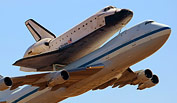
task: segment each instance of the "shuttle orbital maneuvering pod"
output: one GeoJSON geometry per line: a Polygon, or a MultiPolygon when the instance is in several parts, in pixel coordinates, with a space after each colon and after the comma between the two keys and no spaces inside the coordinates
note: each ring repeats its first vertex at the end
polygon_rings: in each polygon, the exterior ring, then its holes
{"type": "Polygon", "coordinates": [[[91,90],[100,90],[110,86],[113,88],[117,87],[121,88],[128,84],[131,85],[138,85],[138,90],[141,90],[155,86],[159,81],[158,76],[149,69],[140,70],[135,72],[130,69],[131,66],[150,56],[163,46],[163,45],[167,40],[171,32],[171,28],[167,25],[156,22],[152,20],[147,20],[136,25],[122,32],[104,45],[103,44],[113,35],[126,25],[131,19],[133,15],[133,11],[126,9],[119,9],[112,6],[108,6],[68,31],[58,37],[43,27],[32,19],[26,21],[26,25],[36,41],[26,52],[23,58],[15,62],[14,65],[19,66],[21,71],[30,72],[45,72],[43,73],[14,77],[1,77],[0,82],[0,92],[6,90],[10,91],[17,89],[17,90],[9,95],[1,96],[1,92],[0,93],[0,103],[41,103],[39,102],[48,103],[57,103],[69,97],[77,96],[91,90]],[[29,85],[20,90],[19,91],[18,86],[29,85]]]}

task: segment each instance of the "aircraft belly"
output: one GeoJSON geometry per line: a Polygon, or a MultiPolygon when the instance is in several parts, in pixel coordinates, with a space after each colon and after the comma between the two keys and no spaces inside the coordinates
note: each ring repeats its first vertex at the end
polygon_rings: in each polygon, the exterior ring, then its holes
{"type": "Polygon", "coordinates": [[[134,42],[136,43],[131,44],[128,46],[119,50],[119,51],[113,53],[109,55],[107,56],[109,56],[109,60],[108,60],[110,64],[109,63],[109,67],[114,68],[114,67],[119,69],[120,68],[130,67],[131,65],[135,64],[140,61],[151,55],[159,49],[160,49],[163,44],[164,44],[168,37],[168,35],[162,35],[164,36],[157,37],[153,38],[155,37],[148,37],[144,39],[134,42]]]}

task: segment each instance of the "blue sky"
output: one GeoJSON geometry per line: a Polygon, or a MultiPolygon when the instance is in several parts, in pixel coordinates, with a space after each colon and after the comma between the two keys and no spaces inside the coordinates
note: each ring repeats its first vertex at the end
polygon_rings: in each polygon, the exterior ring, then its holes
{"type": "Polygon", "coordinates": [[[11,66],[14,62],[22,57],[26,49],[35,42],[30,33],[25,26],[24,22],[29,19],[32,18],[51,31],[58,36],[77,24],[84,20],[90,16],[106,6],[111,5],[115,6],[119,8],[126,8],[131,9],[134,13],[134,17],[126,27],[128,28],[142,21],[150,19],[154,20],[158,22],[166,24],[170,26],[172,30],[171,36],[164,46],[157,52],[151,56],[144,60],[138,63],[131,67],[134,70],[149,68],[156,74],[160,77],[160,83],[156,86],[152,88],[141,91],[137,91],[135,86],[127,86],[121,89],[115,88],[113,89],[109,87],[109,88],[99,91],[90,91],[78,97],[70,98],[60,103],[96,103],[94,102],[103,103],[143,103],[176,103],[177,89],[176,90],[177,84],[177,46],[176,48],[177,40],[177,5],[176,7],[177,1],[175,0],[86,0],[49,0],[27,0],[0,0],[0,51],[0,55],[1,59],[0,66],[0,74],[4,76],[16,76],[30,74],[30,73],[19,72],[19,67],[11,66]]]}

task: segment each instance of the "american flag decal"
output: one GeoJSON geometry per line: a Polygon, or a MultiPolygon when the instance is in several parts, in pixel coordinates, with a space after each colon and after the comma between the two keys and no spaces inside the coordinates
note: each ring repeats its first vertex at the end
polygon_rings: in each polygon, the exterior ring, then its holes
{"type": "Polygon", "coordinates": [[[72,39],[71,37],[68,41],[68,44],[72,43],[72,39]]]}

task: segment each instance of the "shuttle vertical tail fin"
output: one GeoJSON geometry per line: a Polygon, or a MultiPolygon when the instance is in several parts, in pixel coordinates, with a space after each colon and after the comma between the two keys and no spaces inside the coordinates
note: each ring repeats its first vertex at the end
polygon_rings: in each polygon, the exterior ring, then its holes
{"type": "Polygon", "coordinates": [[[32,19],[30,19],[25,22],[25,23],[27,27],[33,36],[36,41],[38,41],[45,38],[56,38],[56,36],[45,28],[32,19]]]}

